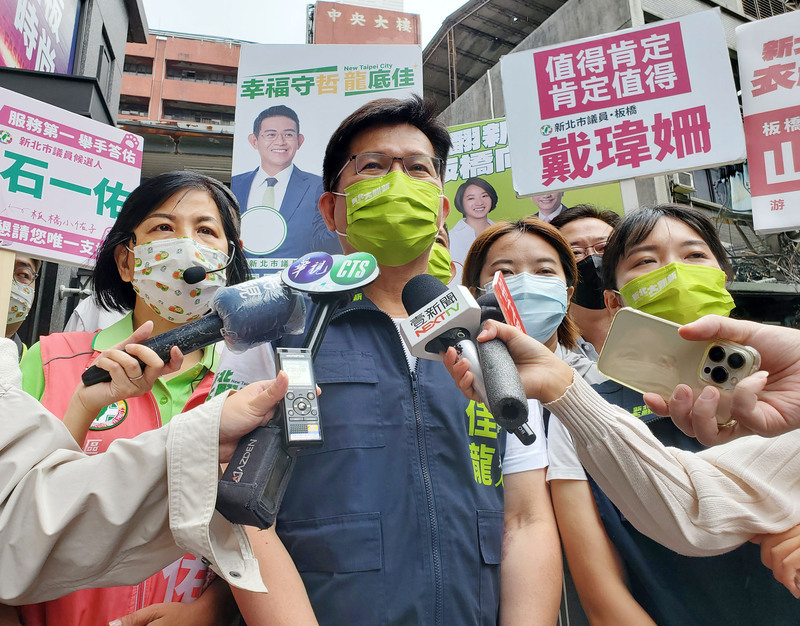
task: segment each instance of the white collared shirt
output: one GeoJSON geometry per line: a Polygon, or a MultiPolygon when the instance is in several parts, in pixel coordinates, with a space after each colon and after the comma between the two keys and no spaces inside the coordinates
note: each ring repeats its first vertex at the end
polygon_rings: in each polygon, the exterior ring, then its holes
{"type": "Polygon", "coordinates": [[[295,166],[293,164],[273,176],[269,176],[260,166],[252,182],[248,196],[246,209],[262,205],[263,196],[267,185],[267,178],[276,178],[278,181],[275,186],[275,204],[274,208],[279,211],[288,186],[288,183],[295,166]]]}

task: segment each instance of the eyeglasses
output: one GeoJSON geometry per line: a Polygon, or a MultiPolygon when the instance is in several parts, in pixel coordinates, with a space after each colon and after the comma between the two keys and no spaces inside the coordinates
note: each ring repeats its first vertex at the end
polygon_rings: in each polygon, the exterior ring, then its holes
{"type": "Polygon", "coordinates": [[[402,157],[398,157],[377,153],[365,153],[351,156],[339,172],[334,180],[335,183],[352,160],[355,162],[356,173],[361,176],[376,177],[387,174],[396,160],[401,161],[405,172],[410,178],[434,180],[438,178],[443,162],[441,158],[425,155],[410,155],[402,157]]]}
{"type": "Polygon", "coordinates": [[[15,267],[14,274],[14,279],[18,284],[25,285],[29,285],[33,283],[38,277],[38,273],[34,273],[29,267],[25,266],[15,267]]]}
{"type": "Polygon", "coordinates": [[[572,246],[571,248],[576,260],[579,261],[589,255],[591,250],[595,254],[602,256],[607,245],[607,241],[603,240],[592,245],[583,247],[579,246],[572,246]]]}
{"type": "Polygon", "coordinates": [[[275,131],[264,131],[259,134],[260,137],[265,140],[271,142],[276,140],[279,135],[284,141],[293,141],[297,140],[298,134],[296,131],[290,131],[292,130],[279,133],[275,131]]]}

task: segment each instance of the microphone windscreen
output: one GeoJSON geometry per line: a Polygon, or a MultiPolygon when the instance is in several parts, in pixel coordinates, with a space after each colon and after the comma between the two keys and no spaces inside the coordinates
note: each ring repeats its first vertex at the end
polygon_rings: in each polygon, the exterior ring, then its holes
{"type": "Polygon", "coordinates": [[[421,274],[414,277],[406,283],[403,289],[401,298],[407,313],[410,315],[419,310],[447,291],[447,289],[439,279],[428,274],[421,274]]]}
{"type": "Polygon", "coordinates": [[[513,431],[527,421],[528,415],[528,406],[525,392],[517,368],[504,343],[498,339],[494,339],[477,343],[477,350],[481,364],[488,403],[488,407],[498,424],[507,430],[513,431]]]}
{"type": "Polygon", "coordinates": [[[232,286],[217,289],[212,300],[212,307],[222,320],[224,327],[222,334],[229,348],[235,352],[241,352],[260,344],[273,341],[285,335],[302,333],[305,327],[306,310],[304,297],[299,293],[285,286],[282,282],[279,274],[273,274],[232,286]]]}
{"type": "Polygon", "coordinates": [[[183,271],[183,280],[187,283],[191,285],[198,283],[204,279],[207,275],[207,271],[203,267],[199,266],[192,266],[183,271]]]}

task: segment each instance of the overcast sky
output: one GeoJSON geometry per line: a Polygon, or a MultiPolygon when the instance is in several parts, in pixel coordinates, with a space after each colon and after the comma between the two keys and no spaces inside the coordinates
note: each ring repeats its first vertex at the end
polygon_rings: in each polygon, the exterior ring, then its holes
{"type": "MultiPolygon", "coordinates": [[[[305,20],[307,4],[314,4],[307,0],[218,0],[143,0],[148,26],[153,29],[240,39],[259,43],[282,44],[305,44],[305,20]]],[[[437,31],[446,17],[463,4],[466,0],[404,0],[404,11],[421,15],[422,43],[424,47],[437,31]]]]}

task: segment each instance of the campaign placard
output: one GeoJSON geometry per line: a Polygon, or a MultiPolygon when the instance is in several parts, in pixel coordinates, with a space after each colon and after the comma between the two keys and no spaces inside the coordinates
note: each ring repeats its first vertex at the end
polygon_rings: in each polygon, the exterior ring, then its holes
{"type": "Polygon", "coordinates": [[[800,12],[790,12],[783,15],[746,24],[736,29],[736,35],[750,181],[751,202],[755,230],[764,233],[800,229],[800,85],[800,12]]]}
{"type": "Polygon", "coordinates": [[[257,275],[279,271],[290,266],[292,262],[310,252],[342,253],[338,237],[327,229],[318,212],[318,200],[322,192],[322,164],[325,148],[332,133],[348,115],[367,102],[381,97],[402,98],[422,93],[421,49],[414,45],[244,45],[241,50],[234,135],[232,188],[242,211],[242,236],[251,271],[257,275]]]}
{"type": "Polygon", "coordinates": [[[684,171],[741,161],[745,158],[744,139],[735,88],[719,8],[651,25],[507,55],[500,61],[513,167],[513,185],[519,195],[531,195],[677,171],[684,171]]]}
{"type": "Polygon", "coordinates": [[[619,184],[613,183],[578,189],[572,189],[531,197],[519,198],[513,187],[508,127],[505,117],[448,127],[452,145],[445,168],[444,192],[450,201],[451,208],[447,223],[449,229],[451,258],[456,265],[456,284],[460,283],[464,262],[470,247],[476,237],[493,223],[500,220],[515,221],[534,214],[548,220],[562,209],[581,204],[591,204],[600,209],[609,209],[623,215],[623,205],[619,184]]]}
{"type": "Polygon", "coordinates": [[[139,184],[144,140],[139,136],[87,118],[0,87],[0,246],[50,261],[93,267],[95,254],[103,238],[116,219],[123,203],[132,190],[139,184]]]}

